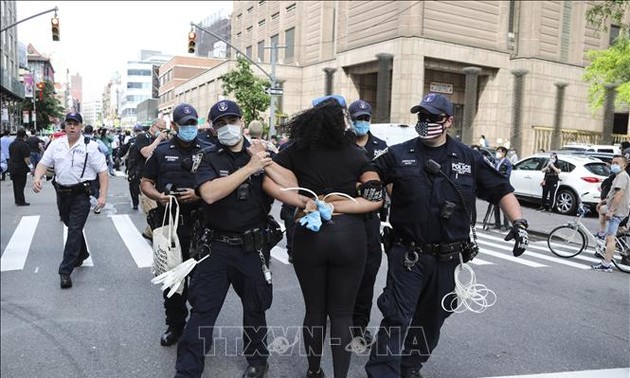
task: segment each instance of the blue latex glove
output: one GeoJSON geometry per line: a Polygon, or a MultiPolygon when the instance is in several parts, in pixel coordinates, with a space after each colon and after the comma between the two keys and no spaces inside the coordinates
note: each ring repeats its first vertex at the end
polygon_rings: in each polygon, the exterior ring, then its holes
{"type": "Polygon", "coordinates": [[[314,232],[318,232],[322,224],[321,217],[319,211],[314,211],[297,220],[301,225],[314,232]]]}
{"type": "Polygon", "coordinates": [[[315,200],[316,205],[319,212],[321,216],[321,219],[328,221],[331,219],[333,210],[333,206],[323,201],[319,200],[315,200]]]}

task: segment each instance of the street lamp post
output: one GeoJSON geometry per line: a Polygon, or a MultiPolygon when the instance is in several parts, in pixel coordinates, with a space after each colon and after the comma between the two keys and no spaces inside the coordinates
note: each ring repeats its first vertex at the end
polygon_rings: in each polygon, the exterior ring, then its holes
{"type": "MultiPolygon", "coordinates": [[[[223,42],[235,50],[258,68],[268,77],[271,82],[271,88],[275,88],[276,83],[275,72],[275,68],[277,49],[280,48],[284,48],[287,46],[278,46],[274,43],[270,48],[272,49],[271,54],[272,73],[270,74],[266,71],[256,62],[231,43],[215,33],[191,22],[191,26],[209,34],[223,42]]],[[[275,135],[275,96],[270,90],[270,127],[269,136],[275,135]]]]}
{"type": "Polygon", "coordinates": [[[55,13],[58,11],[58,7],[54,7],[54,8],[44,11],[26,18],[16,22],[0,30],[0,32],[3,32],[21,23],[44,14],[49,13],[54,11],[55,13]]]}

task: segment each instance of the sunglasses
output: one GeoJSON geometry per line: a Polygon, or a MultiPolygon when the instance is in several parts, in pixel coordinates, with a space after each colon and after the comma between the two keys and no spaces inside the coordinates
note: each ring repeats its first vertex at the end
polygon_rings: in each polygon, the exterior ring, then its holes
{"type": "Polygon", "coordinates": [[[427,113],[421,112],[423,113],[418,113],[418,119],[422,121],[427,121],[433,123],[438,123],[444,120],[449,116],[442,114],[433,114],[427,113]]]}

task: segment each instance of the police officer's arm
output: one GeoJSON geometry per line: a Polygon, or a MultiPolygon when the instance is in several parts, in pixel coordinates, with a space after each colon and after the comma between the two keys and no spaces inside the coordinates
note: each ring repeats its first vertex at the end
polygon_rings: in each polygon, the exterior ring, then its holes
{"type": "Polygon", "coordinates": [[[146,162],[143,168],[142,177],[140,183],[140,191],[148,197],[158,202],[163,205],[168,204],[169,200],[169,196],[165,194],[158,191],[155,187],[156,182],[158,178],[158,166],[159,156],[152,155],[146,162]]]}
{"type": "Polygon", "coordinates": [[[198,191],[201,197],[206,203],[211,204],[224,198],[234,191],[241,184],[253,174],[263,169],[273,161],[271,159],[266,152],[259,152],[252,155],[248,164],[227,176],[215,178],[209,181],[206,181],[199,186],[198,191]]]}
{"type": "MultiPolygon", "coordinates": [[[[99,191],[99,197],[97,200],[97,206],[102,208],[105,206],[108,188],[109,178],[108,168],[107,163],[105,157],[102,153],[96,153],[98,149],[97,147],[94,151],[90,151],[88,164],[97,172],[100,186],[99,191]]],[[[86,149],[88,148],[86,145],[86,149]]]]}
{"type": "MultiPolygon", "coordinates": [[[[272,163],[267,165],[264,170],[267,177],[269,177],[274,181],[280,186],[285,188],[298,186],[298,181],[295,175],[291,170],[284,167],[275,162],[272,161],[272,163]]],[[[267,151],[267,149],[261,141],[253,140],[249,148],[248,146],[248,151],[250,154],[254,154],[267,151]]]]}
{"type": "Polygon", "coordinates": [[[169,136],[166,132],[161,132],[155,139],[152,143],[147,145],[147,146],[141,148],[140,151],[144,158],[148,159],[152,154],[155,148],[163,141],[169,136]]]}
{"type": "Polygon", "coordinates": [[[521,207],[516,197],[513,193],[509,193],[504,195],[499,202],[499,205],[501,209],[510,221],[512,222],[517,219],[522,219],[523,215],[521,207]]]}

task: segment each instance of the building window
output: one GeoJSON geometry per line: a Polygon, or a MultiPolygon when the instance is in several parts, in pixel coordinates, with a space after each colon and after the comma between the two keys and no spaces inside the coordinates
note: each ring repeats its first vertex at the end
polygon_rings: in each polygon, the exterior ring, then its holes
{"type": "Polygon", "coordinates": [[[285,31],[285,61],[294,57],[294,46],[295,32],[295,28],[290,28],[285,31]]]}
{"type": "Polygon", "coordinates": [[[237,21],[240,21],[242,17],[242,13],[239,13],[236,17],[237,21]]]}
{"type": "Polygon", "coordinates": [[[294,10],[295,10],[296,6],[296,3],[294,3],[286,7],[286,12],[290,12],[294,10]]]}
{"type": "Polygon", "coordinates": [[[271,20],[277,20],[279,18],[279,14],[281,13],[277,12],[271,15],[271,20]]]}
{"type": "Polygon", "coordinates": [[[246,31],[249,32],[251,32],[253,28],[253,26],[248,26],[250,27],[247,27],[246,31]]]}
{"type": "Polygon", "coordinates": [[[240,38],[242,34],[242,32],[238,32],[236,35],[236,38],[240,38]]]}
{"type": "Polygon", "coordinates": [[[265,25],[266,21],[267,20],[263,19],[258,21],[258,26],[261,27],[265,25]]]}
{"type": "Polygon", "coordinates": [[[261,6],[267,1],[264,0],[262,0],[258,2],[259,6],[261,6]]]}
{"type": "Polygon", "coordinates": [[[264,41],[259,41],[257,45],[257,52],[258,62],[264,62],[264,55],[265,57],[264,48],[264,41]]]}
{"type": "Polygon", "coordinates": [[[246,56],[250,58],[251,60],[252,52],[252,47],[251,45],[247,47],[246,48],[246,53],[245,51],[246,56]]]}
{"type": "Polygon", "coordinates": [[[247,11],[249,13],[251,13],[252,12],[254,7],[252,6],[248,8],[247,11]]]}
{"type": "Polygon", "coordinates": [[[610,26],[609,45],[613,45],[619,36],[620,32],[620,26],[616,25],[612,25],[610,26]]]}
{"type": "Polygon", "coordinates": [[[276,34],[270,37],[270,42],[271,46],[278,46],[279,44],[279,38],[278,34],[276,34]]]}

